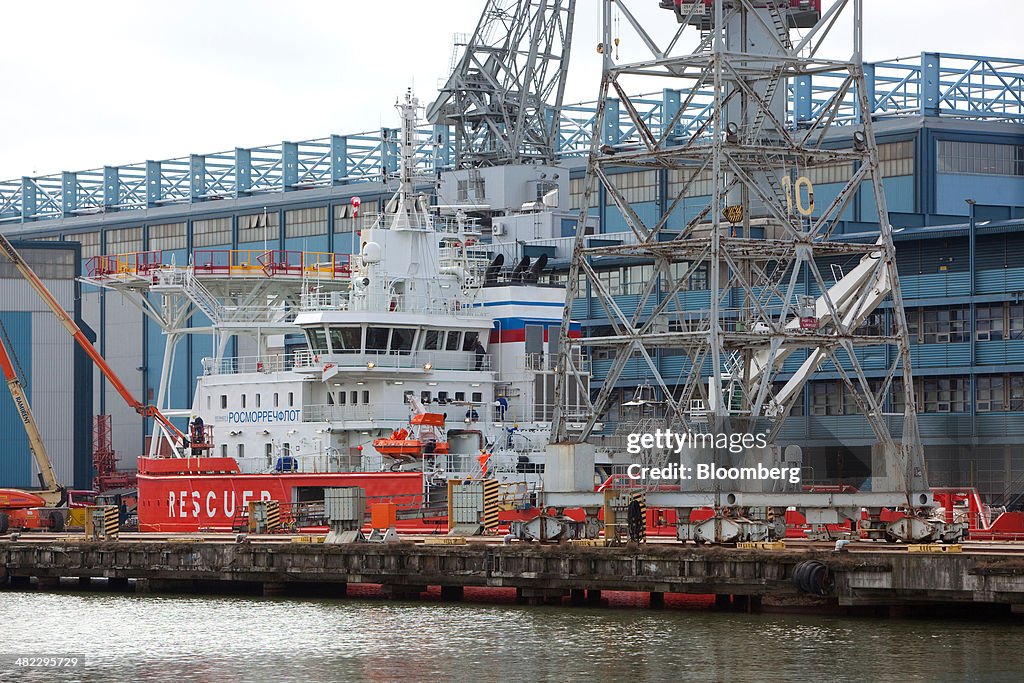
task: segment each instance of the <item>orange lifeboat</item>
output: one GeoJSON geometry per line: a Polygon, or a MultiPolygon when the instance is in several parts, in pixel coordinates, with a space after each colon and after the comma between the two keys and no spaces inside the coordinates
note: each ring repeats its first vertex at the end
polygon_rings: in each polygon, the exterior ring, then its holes
{"type": "Polygon", "coordinates": [[[382,456],[405,460],[421,458],[425,455],[446,454],[450,451],[448,442],[429,438],[421,438],[425,435],[431,435],[434,430],[428,428],[438,428],[438,432],[444,429],[445,418],[443,414],[424,413],[412,416],[410,424],[420,427],[420,438],[410,438],[409,430],[401,429],[393,431],[389,438],[378,438],[371,443],[382,456]]]}

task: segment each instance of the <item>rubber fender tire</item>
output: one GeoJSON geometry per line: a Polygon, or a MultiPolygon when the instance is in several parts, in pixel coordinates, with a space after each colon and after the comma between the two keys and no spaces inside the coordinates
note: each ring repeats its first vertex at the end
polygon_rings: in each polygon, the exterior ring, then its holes
{"type": "Polygon", "coordinates": [[[833,583],[831,575],[827,566],[817,560],[808,560],[799,564],[794,570],[792,582],[797,589],[808,594],[823,596],[827,595],[832,591],[833,583]]]}
{"type": "Polygon", "coordinates": [[[791,582],[796,589],[802,592],[806,592],[805,585],[806,562],[800,562],[794,569],[794,570],[791,582]]]}
{"type": "Polygon", "coordinates": [[[50,526],[50,530],[54,532],[59,532],[64,531],[66,519],[64,513],[58,510],[54,510],[49,514],[50,526]]]}

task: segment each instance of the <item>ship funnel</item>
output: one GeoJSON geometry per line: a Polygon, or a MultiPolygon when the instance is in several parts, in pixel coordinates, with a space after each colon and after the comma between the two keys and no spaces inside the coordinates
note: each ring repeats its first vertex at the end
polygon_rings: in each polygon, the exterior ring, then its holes
{"type": "Polygon", "coordinates": [[[541,254],[524,276],[524,282],[534,283],[538,282],[540,275],[547,265],[548,261],[548,257],[547,254],[541,254]]]}
{"type": "Polygon", "coordinates": [[[504,263],[504,255],[499,253],[493,259],[486,269],[484,278],[485,284],[496,284],[501,268],[504,263]]]}
{"type": "Polygon", "coordinates": [[[511,278],[513,282],[521,281],[523,278],[525,273],[529,267],[531,260],[529,256],[524,256],[517,264],[512,271],[511,278]]]}

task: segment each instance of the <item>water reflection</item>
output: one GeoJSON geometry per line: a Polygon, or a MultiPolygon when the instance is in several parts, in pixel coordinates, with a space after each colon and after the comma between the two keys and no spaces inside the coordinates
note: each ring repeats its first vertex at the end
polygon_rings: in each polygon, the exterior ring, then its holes
{"type": "Polygon", "coordinates": [[[353,599],[325,600],[119,595],[87,593],[0,592],[0,618],[5,626],[2,653],[86,654],[87,667],[65,672],[0,670],[0,680],[207,681],[229,683],[236,681],[586,681],[590,683],[699,680],[933,681],[938,680],[1022,680],[1024,661],[1020,646],[1024,625],[1013,623],[856,619],[682,611],[423,603],[397,603],[353,599]]]}

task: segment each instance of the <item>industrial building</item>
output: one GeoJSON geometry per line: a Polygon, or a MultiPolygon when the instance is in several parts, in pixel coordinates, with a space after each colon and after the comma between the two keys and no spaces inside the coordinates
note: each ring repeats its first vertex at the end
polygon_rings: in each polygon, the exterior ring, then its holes
{"type": "MultiPolygon", "coordinates": [[[[0,284],[3,294],[0,304],[0,330],[24,387],[50,458],[59,480],[72,488],[88,489],[92,481],[92,378],[87,355],[74,343],[51,311],[10,262],[0,264],[0,284]]],[[[72,241],[47,243],[15,241],[14,245],[68,314],[81,326],[81,285],[76,281],[81,255],[80,245],[72,241]]],[[[39,486],[26,432],[21,417],[9,397],[0,397],[0,432],[5,435],[0,466],[0,486],[25,488],[39,486]]]]}
{"type": "MultiPolygon", "coordinates": [[[[922,437],[932,485],[973,485],[995,502],[1024,480],[1024,254],[1024,61],[928,53],[910,59],[866,65],[885,191],[895,235],[902,289],[911,329],[922,437]]],[[[81,274],[88,274],[100,254],[162,252],[162,262],[209,259],[214,251],[237,250],[232,258],[251,259],[268,249],[352,253],[358,229],[370,225],[394,190],[388,180],[398,167],[395,129],[325,138],[0,182],[0,230],[21,240],[79,242],[81,274]],[[352,197],[361,198],[361,210],[354,216],[352,197]]],[[[804,446],[816,476],[861,482],[871,461],[864,449],[871,439],[861,416],[846,401],[838,377],[821,372],[805,389],[785,427],[784,440],[804,446]]],[[[82,319],[97,332],[100,350],[137,397],[154,401],[164,343],[159,327],[121,297],[83,287],[80,305],[82,319]]],[[[564,270],[575,230],[595,112],[593,104],[562,107],[558,156],[570,179],[559,236],[545,236],[521,246],[525,253],[549,253],[564,270]]],[[[65,372],[54,385],[54,364],[38,362],[37,338],[50,340],[73,353],[54,325],[53,334],[15,339],[15,351],[30,370],[33,404],[45,426],[46,416],[66,413],[65,372]],[[39,387],[62,387],[47,396],[39,387]]],[[[131,468],[151,431],[97,373],[90,412],[113,414],[114,445],[124,467],[131,468]]],[[[651,169],[620,180],[638,215],[662,215],[685,179],[651,169]]],[[[456,159],[452,131],[443,125],[419,130],[418,166],[427,174],[451,167],[456,159]]],[[[652,277],[649,265],[609,260],[596,265],[623,306],[638,302],[639,286],[652,277]]],[[[193,386],[213,343],[191,335],[171,389],[171,406],[189,407],[193,386]]],[[[832,87],[826,74],[791,83],[789,113],[793,127],[809,124],[832,87]]],[[[865,188],[847,210],[836,231],[853,239],[877,230],[870,188],[865,188]]],[[[588,211],[599,219],[594,241],[627,239],[627,224],[601,191],[588,211]]],[[[855,171],[850,163],[807,168],[819,206],[855,171]]],[[[670,123],[687,93],[666,89],[641,113],[653,128],[670,123]]],[[[604,145],[628,145],[637,133],[626,113],[614,110],[600,134],[604,145]]],[[[586,331],[608,324],[590,296],[573,302],[573,315],[586,331]]],[[[447,202],[486,201],[492,189],[470,177],[447,202]]],[[[619,382],[624,403],[646,379],[642,363],[631,361],[619,382]]],[[[682,356],[666,351],[657,359],[665,376],[684,373],[682,356]]],[[[693,207],[707,205],[710,176],[691,184],[693,207]]],[[[697,272],[685,296],[698,308],[707,285],[697,272]]],[[[886,362],[866,351],[862,361],[869,377],[880,375],[886,362]]],[[[24,486],[27,480],[3,464],[0,486],[24,486]]],[[[6,279],[3,309],[20,310],[7,302],[23,299],[6,279]]],[[[598,350],[592,359],[595,378],[612,362],[598,350]]],[[[884,309],[868,322],[883,331],[892,325],[884,309]]],[[[687,198],[677,209],[679,221],[693,217],[687,198]]],[[[863,112],[850,105],[847,122],[855,124],[863,112]]],[[[848,264],[828,264],[836,278],[848,264]]],[[[88,403],[75,401],[76,421],[88,403]]],[[[206,323],[196,314],[189,324],[200,328],[206,323]]],[[[35,306],[26,292],[25,311],[35,306]]]]}

